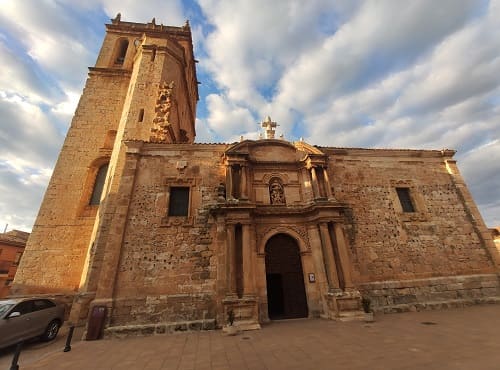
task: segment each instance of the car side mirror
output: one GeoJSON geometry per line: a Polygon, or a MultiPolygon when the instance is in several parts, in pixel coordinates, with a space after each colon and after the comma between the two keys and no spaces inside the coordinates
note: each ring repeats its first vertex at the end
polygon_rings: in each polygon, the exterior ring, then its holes
{"type": "Polygon", "coordinates": [[[9,314],[7,318],[13,318],[21,316],[21,313],[17,311],[14,311],[16,312],[11,312],[13,313],[9,314]]]}

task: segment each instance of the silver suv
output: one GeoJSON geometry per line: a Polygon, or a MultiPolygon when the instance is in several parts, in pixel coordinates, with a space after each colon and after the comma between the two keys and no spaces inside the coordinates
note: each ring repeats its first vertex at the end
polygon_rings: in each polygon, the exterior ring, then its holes
{"type": "Polygon", "coordinates": [[[64,320],[65,309],[63,305],[58,305],[52,300],[44,298],[20,298],[18,299],[12,299],[0,300],[0,348],[6,347],[27,339],[38,337],[45,341],[53,340],[57,335],[58,331],[64,320]]]}

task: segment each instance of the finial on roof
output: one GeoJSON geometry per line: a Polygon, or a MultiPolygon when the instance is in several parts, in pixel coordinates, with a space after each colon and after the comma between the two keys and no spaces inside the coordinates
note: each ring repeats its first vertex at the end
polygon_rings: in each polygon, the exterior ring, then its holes
{"type": "Polygon", "coordinates": [[[156,25],[155,21],[155,17],[153,17],[151,23],[154,25],[156,25]]]}
{"type": "Polygon", "coordinates": [[[111,19],[112,23],[119,23],[121,20],[121,14],[119,11],[114,19],[111,19]]]}
{"type": "Polygon", "coordinates": [[[185,21],[185,25],[184,23],[183,28],[190,28],[190,24],[188,19],[186,19],[185,21]]]}

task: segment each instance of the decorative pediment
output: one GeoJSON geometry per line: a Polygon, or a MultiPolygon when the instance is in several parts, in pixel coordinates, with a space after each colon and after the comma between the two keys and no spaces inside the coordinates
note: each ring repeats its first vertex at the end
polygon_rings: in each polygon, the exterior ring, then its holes
{"type": "Polygon", "coordinates": [[[319,148],[312,145],[302,140],[300,141],[294,142],[294,146],[298,149],[297,150],[302,152],[305,154],[325,155],[326,154],[319,149],[319,148]]]}
{"type": "Polygon", "coordinates": [[[299,141],[292,143],[284,140],[272,139],[265,139],[263,140],[245,140],[235,144],[228,149],[225,153],[225,156],[231,158],[247,158],[253,161],[274,162],[286,162],[303,161],[308,156],[325,156],[325,153],[318,148],[303,141],[299,141]]]}

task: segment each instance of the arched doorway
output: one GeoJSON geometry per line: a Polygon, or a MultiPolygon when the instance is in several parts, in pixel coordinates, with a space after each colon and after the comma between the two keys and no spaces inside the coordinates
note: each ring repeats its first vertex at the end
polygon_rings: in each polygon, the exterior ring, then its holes
{"type": "Polygon", "coordinates": [[[265,248],[266,281],[267,285],[268,313],[270,319],[283,319],[307,317],[308,312],[301,259],[299,247],[295,239],[288,235],[284,234],[277,234],[269,239],[265,248]]]}

